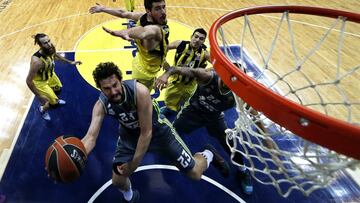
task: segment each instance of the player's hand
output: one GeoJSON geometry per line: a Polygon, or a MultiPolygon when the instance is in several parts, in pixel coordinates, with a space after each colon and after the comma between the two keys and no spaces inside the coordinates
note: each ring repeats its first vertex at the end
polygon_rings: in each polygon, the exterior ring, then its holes
{"type": "Polygon", "coordinates": [[[169,75],[165,73],[163,74],[155,80],[155,87],[160,90],[161,90],[167,87],[168,81],[168,79],[169,75]]]}
{"type": "Polygon", "coordinates": [[[90,8],[89,11],[91,14],[102,12],[105,8],[106,7],[98,3],[96,3],[96,5],[90,8]]]}
{"type": "Polygon", "coordinates": [[[104,31],[114,36],[120,37],[125,40],[130,41],[134,40],[131,38],[130,37],[128,31],[129,30],[122,30],[114,31],[104,27],[102,27],[104,31]]]}
{"type": "Polygon", "coordinates": [[[74,65],[81,65],[83,63],[80,61],[72,61],[71,64],[74,65]]]}
{"type": "Polygon", "coordinates": [[[53,178],[51,177],[47,168],[46,166],[45,169],[47,173],[47,177],[52,180],[54,184],[57,184],[57,181],[53,178]]]}
{"type": "Polygon", "coordinates": [[[118,166],[117,167],[118,172],[123,176],[128,177],[135,171],[138,166],[138,165],[131,161],[128,162],[118,166]]]}

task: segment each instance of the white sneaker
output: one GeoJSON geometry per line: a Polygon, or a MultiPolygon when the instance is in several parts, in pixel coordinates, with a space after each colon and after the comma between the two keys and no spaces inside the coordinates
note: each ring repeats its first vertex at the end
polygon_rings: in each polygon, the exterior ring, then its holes
{"type": "Polygon", "coordinates": [[[43,109],[41,105],[40,107],[39,105],[38,110],[41,114],[41,116],[44,120],[49,121],[51,120],[51,118],[48,112],[47,111],[43,111],[43,109]]]}
{"type": "Polygon", "coordinates": [[[58,102],[59,105],[65,105],[66,103],[66,101],[61,99],[59,99],[58,102]]]}

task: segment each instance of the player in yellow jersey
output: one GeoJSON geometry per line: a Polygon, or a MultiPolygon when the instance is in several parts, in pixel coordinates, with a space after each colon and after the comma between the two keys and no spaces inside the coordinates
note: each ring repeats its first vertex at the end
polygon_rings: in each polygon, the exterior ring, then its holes
{"type": "MultiPolygon", "coordinates": [[[[190,41],[182,40],[175,41],[169,44],[168,49],[176,49],[176,52],[174,60],[174,66],[182,67],[195,68],[205,68],[207,64],[207,61],[210,62],[210,57],[209,53],[206,49],[204,43],[207,36],[207,32],[202,28],[199,28],[194,30],[190,41]]],[[[175,74],[169,77],[167,88],[166,86],[164,100],[165,106],[161,110],[164,115],[168,116],[172,113],[178,112],[183,104],[190,98],[194,91],[196,87],[196,81],[192,78],[191,78],[177,74],[175,74]]]]}
{"type": "Polygon", "coordinates": [[[166,10],[166,5],[164,0],[145,0],[144,3],[146,13],[142,12],[129,12],[122,9],[116,9],[108,8],[102,5],[98,4],[90,8],[89,13],[98,13],[102,12],[122,18],[125,18],[133,20],[137,22],[137,26],[123,30],[113,31],[103,27],[105,31],[114,36],[120,37],[128,41],[134,40],[136,44],[138,52],[133,60],[132,73],[133,79],[136,79],[150,89],[153,89],[154,84],[157,74],[163,66],[166,58],[169,32],[169,29],[167,25],[166,10]]]}
{"type": "Polygon", "coordinates": [[[31,59],[30,69],[26,81],[27,85],[39,100],[40,103],[39,110],[42,115],[42,118],[49,121],[51,118],[47,111],[51,107],[49,106],[63,105],[67,102],[58,98],[56,94],[61,90],[62,86],[61,82],[57,76],[54,70],[55,65],[54,60],[58,59],[73,65],[81,64],[81,61],[72,61],[65,58],[56,52],[56,48],[52,43],[47,35],[43,33],[39,33],[34,36],[35,44],[39,44],[40,48],[37,52],[34,53],[31,59]]]}

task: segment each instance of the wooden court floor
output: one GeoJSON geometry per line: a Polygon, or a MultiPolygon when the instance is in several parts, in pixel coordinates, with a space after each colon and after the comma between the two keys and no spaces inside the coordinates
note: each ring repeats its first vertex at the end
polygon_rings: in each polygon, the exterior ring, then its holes
{"type": "MultiPolygon", "coordinates": [[[[101,0],[80,0],[76,1],[68,0],[57,1],[53,0],[45,0],[41,1],[29,0],[0,0],[0,54],[1,58],[0,63],[0,156],[0,178],[2,174],[10,155],[30,103],[33,99],[33,95],[26,85],[25,81],[29,68],[29,64],[31,56],[38,48],[34,43],[31,35],[39,32],[43,32],[49,35],[59,51],[74,51],[75,45],[84,34],[94,27],[104,22],[115,18],[105,14],[92,15],[88,13],[88,9],[97,2],[112,7],[124,7],[123,1],[101,0]]],[[[228,12],[239,8],[262,5],[275,4],[286,4],[319,6],[339,9],[357,12],[360,10],[360,1],[356,0],[337,1],[333,0],[318,0],[314,1],[306,0],[250,0],[246,1],[234,0],[195,0],[191,1],[179,0],[167,0],[167,14],[168,18],[179,22],[193,28],[202,27],[208,30],[214,21],[222,15],[228,12]]],[[[143,1],[136,0],[136,11],[143,11],[143,1]]],[[[303,36],[304,43],[313,40],[308,36],[303,36]]],[[[355,34],[360,34],[359,30],[354,30],[355,34]]],[[[86,66],[85,60],[83,65],[86,66]]]]}

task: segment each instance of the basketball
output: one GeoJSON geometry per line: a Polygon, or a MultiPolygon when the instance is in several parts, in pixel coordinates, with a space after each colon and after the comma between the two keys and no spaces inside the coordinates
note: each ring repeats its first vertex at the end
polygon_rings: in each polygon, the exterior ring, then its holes
{"type": "Polygon", "coordinates": [[[48,149],[46,153],[45,161],[46,169],[48,173],[51,178],[58,182],[70,182],[76,179],[81,175],[84,168],[86,164],[87,157],[85,148],[81,140],[76,137],[72,136],[61,136],[56,138],[52,145],[48,149]]]}

